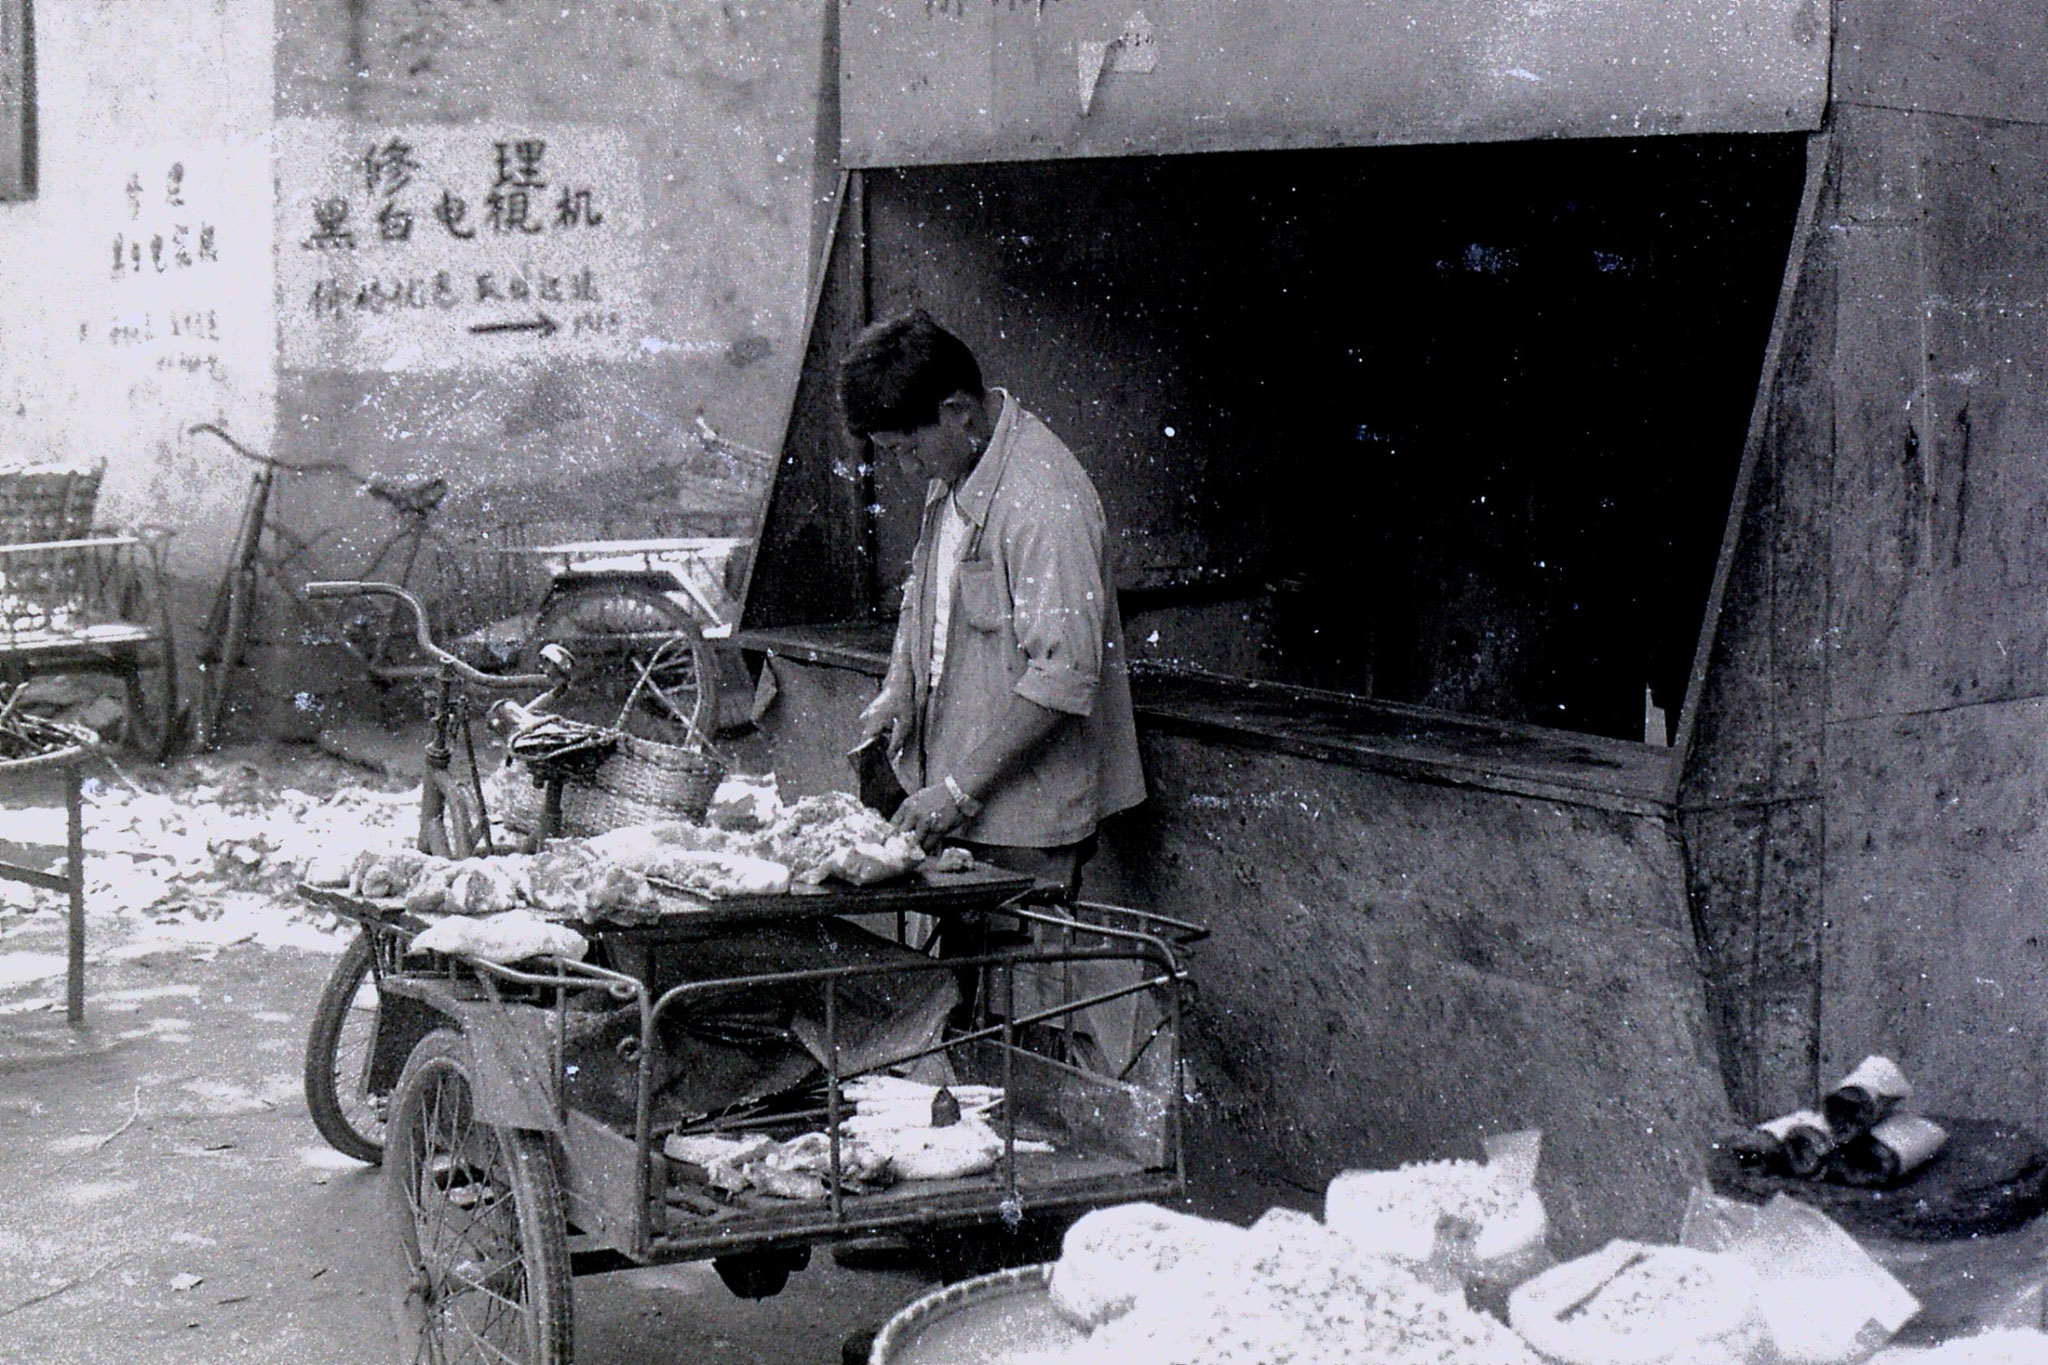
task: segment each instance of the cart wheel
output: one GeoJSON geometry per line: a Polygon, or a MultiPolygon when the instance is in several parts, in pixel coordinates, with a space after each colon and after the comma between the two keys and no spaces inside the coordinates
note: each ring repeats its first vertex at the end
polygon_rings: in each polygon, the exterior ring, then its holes
{"type": "Polygon", "coordinates": [[[412,1052],[395,1091],[386,1162],[405,1260],[403,1312],[408,1360],[443,1365],[472,1361],[503,1365],[569,1365],[573,1356],[571,1281],[559,1176],[543,1135],[489,1124],[475,1115],[472,1061],[466,1039],[451,1029],[428,1033],[412,1052]]]}
{"type": "Polygon", "coordinates": [[[389,1096],[366,1094],[364,1086],[377,1027],[377,1004],[371,966],[373,948],[370,934],[360,934],[343,954],[322,991],[308,1037],[304,1065],[304,1090],[312,1120],[323,1138],[338,1151],[372,1165],[382,1162],[389,1096]]]}
{"type": "Polygon", "coordinates": [[[702,624],[671,598],[643,582],[621,581],[574,584],[557,593],[544,605],[522,655],[521,671],[537,673],[539,649],[547,643],[562,643],[576,658],[576,669],[557,711],[574,719],[607,726],[614,724],[642,669],[666,640],[681,635],[693,638],[690,649],[671,649],[643,690],[624,726],[629,732],[657,741],[680,743],[708,734],[715,712],[715,663],[710,648],[698,637],[702,624]]]}

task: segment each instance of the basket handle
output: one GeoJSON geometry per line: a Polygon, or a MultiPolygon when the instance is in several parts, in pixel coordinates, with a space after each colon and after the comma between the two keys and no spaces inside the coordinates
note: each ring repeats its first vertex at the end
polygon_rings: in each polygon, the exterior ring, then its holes
{"type": "MultiPolygon", "coordinates": [[[[612,728],[626,734],[626,722],[643,689],[650,684],[653,672],[664,662],[672,648],[678,645],[690,645],[694,643],[689,637],[680,635],[662,643],[639,670],[639,676],[630,690],[612,728]]],[[[698,751],[721,762],[725,761],[696,724],[693,716],[684,716],[683,722],[698,751]]]]}

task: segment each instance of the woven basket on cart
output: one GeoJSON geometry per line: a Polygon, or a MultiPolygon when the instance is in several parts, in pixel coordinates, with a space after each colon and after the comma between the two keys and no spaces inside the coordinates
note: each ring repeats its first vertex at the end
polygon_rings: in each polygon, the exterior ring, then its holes
{"type": "MultiPolygon", "coordinates": [[[[701,824],[726,768],[715,758],[684,747],[663,744],[628,735],[588,780],[570,779],[564,783],[562,833],[574,837],[590,837],[619,827],[677,820],[701,824]]],[[[542,816],[544,792],[522,776],[520,781],[505,784],[499,806],[491,814],[509,829],[529,834],[542,816]]]]}
{"type": "MultiPolygon", "coordinates": [[[[664,646],[647,664],[621,710],[616,728],[621,731],[616,749],[598,765],[589,779],[571,778],[564,783],[562,833],[574,837],[590,837],[620,827],[667,821],[703,822],[715,792],[726,774],[726,765],[699,740],[700,747],[668,744],[622,732],[643,685],[661,661],[668,647],[664,646]]],[[[492,814],[509,828],[530,834],[543,811],[544,793],[527,781],[506,785],[518,794],[492,814]]]]}

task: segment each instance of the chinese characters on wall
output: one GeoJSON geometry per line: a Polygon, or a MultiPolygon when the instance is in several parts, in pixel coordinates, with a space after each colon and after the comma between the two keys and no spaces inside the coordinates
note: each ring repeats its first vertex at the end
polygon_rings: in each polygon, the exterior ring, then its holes
{"type": "Polygon", "coordinates": [[[78,320],[75,338],[80,346],[107,348],[119,353],[123,370],[202,375],[219,384],[227,381],[221,353],[224,315],[238,311],[225,303],[234,286],[222,269],[223,232],[217,220],[224,206],[220,167],[164,150],[115,168],[110,179],[120,190],[98,251],[107,306],[78,320]]]}
{"type": "Polygon", "coordinates": [[[128,225],[114,232],[112,244],[112,273],[116,279],[128,273],[141,274],[146,268],[162,275],[172,268],[187,269],[201,262],[218,262],[217,228],[192,213],[184,195],[185,168],[182,161],[173,161],[164,173],[160,203],[145,186],[141,170],[130,171],[124,191],[128,206],[128,225]],[[142,223],[146,201],[153,210],[148,226],[142,223]],[[179,218],[194,221],[170,221],[179,218]]]}
{"type": "Polygon", "coordinates": [[[639,192],[637,170],[612,130],[373,129],[340,123],[300,122],[287,128],[279,166],[279,303],[288,365],[325,368],[444,368],[558,354],[624,355],[638,302],[639,192]]]}

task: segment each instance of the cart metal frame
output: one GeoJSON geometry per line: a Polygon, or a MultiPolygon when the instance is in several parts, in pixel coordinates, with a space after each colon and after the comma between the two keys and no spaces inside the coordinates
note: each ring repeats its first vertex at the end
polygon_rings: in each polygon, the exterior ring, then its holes
{"type": "MultiPolygon", "coordinates": [[[[655,995],[639,975],[589,963],[548,958],[542,967],[506,967],[467,957],[408,954],[407,944],[421,921],[342,893],[302,887],[306,897],[355,919],[374,937],[380,1023],[363,1080],[371,1089],[393,1085],[417,1040],[451,1023],[470,1040],[476,1072],[476,1114],[485,1123],[550,1136],[569,1218],[571,1267],[575,1275],[679,1261],[731,1257],[899,1230],[1020,1221],[1024,1214],[1173,1196],[1185,1188],[1180,1041],[1183,990],[1189,980],[1177,949],[1207,934],[1201,927],[1164,916],[1092,902],[1074,907],[1100,923],[1027,907],[1025,879],[998,877],[995,910],[1059,946],[1025,946],[975,956],[787,971],[686,982],[655,995]],[[660,1146],[667,1134],[654,1120],[655,1065],[661,1020],[706,994],[794,987],[818,988],[825,1020],[826,1109],[760,1121],[756,1127],[821,1124],[831,1143],[826,1199],[706,1212],[692,1203],[660,1146]],[[1003,1154],[992,1176],[907,1183],[879,1193],[848,1195],[840,1178],[841,1083],[934,1054],[977,1059],[976,1077],[1004,1085],[1003,1154]],[[1004,1009],[992,1023],[984,1014],[973,1029],[851,1072],[840,1069],[839,989],[859,977],[972,970],[1001,993],[1004,1009]],[[639,1016],[634,1124],[624,1133],[568,1104],[562,1081],[570,1002],[592,992],[635,1007],[639,1016]],[[1059,1024],[1091,1006],[1158,991],[1164,1016],[1118,1077],[1100,1076],[1019,1046],[1020,1029],[1059,1024]],[[1128,983],[1019,1017],[1015,1008],[1015,967],[1121,961],[1136,968],[1128,983]],[[1054,1097],[1096,1130],[1075,1136],[1096,1145],[1067,1164],[1017,1153],[1018,1114],[1034,1084],[1054,1097]],[[1139,1060],[1164,1040],[1166,1082],[1149,1088],[1128,1079],[1139,1060]],[[1119,1143],[1147,1155],[1102,1155],[1119,1143]]],[[[735,898],[645,925],[589,931],[620,960],[631,961],[651,945],[736,933],[774,919],[895,913],[901,945],[908,911],[935,908],[944,896],[827,895],[735,898]]],[[[694,1124],[693,1131],[731,1131],[745,1124],[694,1124]]]]}

